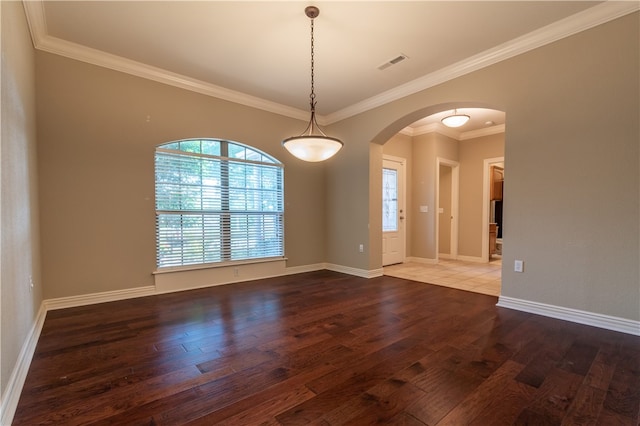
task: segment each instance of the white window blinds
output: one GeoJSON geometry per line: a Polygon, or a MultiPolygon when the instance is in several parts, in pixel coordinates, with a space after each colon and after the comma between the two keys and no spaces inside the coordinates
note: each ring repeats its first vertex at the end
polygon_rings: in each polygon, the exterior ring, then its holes
{"type": "Polygon", "coordinates": [[[283,175],[282,165],[270,157],[252,148],[226,141],[202,140],[186,140],[163,145],[157,148],[155,156],[157,267],[172,267],[284,256],[284,228],[283,175]]]}

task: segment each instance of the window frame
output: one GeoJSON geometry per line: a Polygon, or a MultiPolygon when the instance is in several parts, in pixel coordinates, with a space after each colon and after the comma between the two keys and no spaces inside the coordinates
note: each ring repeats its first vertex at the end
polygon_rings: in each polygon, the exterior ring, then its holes
{"type": "Polygon", "coordinates": [[[156,262],[157,272],[207,268],[284,259],[284,165],[269,154],[248,145],[233,141],[209,138],[179,140],[165,143],[155,147],[154,156],[156,262]],[[210,147],[219,146],[219,151],[205,152],[203,141],[210,147]],[[219,243],[218,251],[207,249],[219,243]],[[167,225],[172,221],[179,221],[179,225],[167,225]],[[190,220],[197,225],[184,225],[190,220]],[[174,160],[178,170],[172,168],[174,160]],[[244,208],[238,208],[244,201],[244,208]]]}

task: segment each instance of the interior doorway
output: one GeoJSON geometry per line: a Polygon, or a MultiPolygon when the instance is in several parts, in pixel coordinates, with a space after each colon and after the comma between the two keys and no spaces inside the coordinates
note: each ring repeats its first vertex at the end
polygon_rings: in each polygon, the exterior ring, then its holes
{"type": "Polygon", "coordinates": [[[436,229],[436,248],[437,258],[457,259],[458,253],[458,236],[459,182],[459,162],[437,157],[437,180],[436,184],[437,192],[436,196],[437,202],[436,229]]]}
{"type": "Polygon", "coordinates": [[[504,230],[497,227],[502,224],[503,198],[503,193],[502,188],[504,180],[504,157],[489,158],[484,160],[483,177],[483,211],[482,224],[483,228],[482,237],[482,261],[489,262],[495,254],[497,248],[499,247],[500,258],[502,253],[501,246],[502,235],[504,230]],[[502,177],[501,181],[495,177],[496,170],[501,170],[502,177]],[[496,222],[498,214],[500,225],[496,222]]]}

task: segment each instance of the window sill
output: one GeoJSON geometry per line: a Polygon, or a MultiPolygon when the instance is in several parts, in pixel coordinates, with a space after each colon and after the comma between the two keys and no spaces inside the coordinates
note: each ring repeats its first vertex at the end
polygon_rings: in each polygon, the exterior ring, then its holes
{"type": "Polygon", "coordinates": [[[256,259],[250,259],[246,260],[225,262],[202,264],[191,265],[176,267],[166,267],[157,269],[151,273],[154,275],[172,273],[207,269],[224,268],[246,265],[259,264],[273,262],[287,261],[287,257],[276,257],[256,259]]]}

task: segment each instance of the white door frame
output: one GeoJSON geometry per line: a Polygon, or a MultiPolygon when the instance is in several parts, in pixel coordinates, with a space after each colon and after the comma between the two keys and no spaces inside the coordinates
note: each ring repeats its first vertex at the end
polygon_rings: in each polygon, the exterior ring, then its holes
{"type": "Polygon", "coordinates": [[[483,177],[483,199],[482,222],[482,247],[481,256],[483,262],[489,262],[489,228],[490,206],[490,192],[491,170],[491,166],[500,163],[504,163],[504,157],[500,157],[488,158],[484,160],[483,177]]]}
{"type": "MultiPolygon", "coordinates": [[[[399,201],[398,205],[399,215],[402,219],[399,218],[399,227],[398,231],[402,242],[400,250],[401,257],[403,263],[406,259],[406,225],[407,219],[406,198],[406,160],[405,158],[388,155],[383,155],[383,169],[384,167],[384,162],[388,161],[400,164],[398,177],[400,182],[399,187],[399,193],[398,195],[399,201]]],[[[384,238],[384,232],[382,232],[382,238],[384,238]]]]}
{"type": "Polygon", "coordinates": [[[459,218],[459,162],[440,157],[436,157],[436,162],[436,206],[435,216],[436,220],[435,227],[435,254],[436,262],[439,258],[439,216],[440,206],[439,202],[440,198],[440,166],[443,165],[452,168],[451,194],[451,214],[453,218],[451,222],[451,239],[450,246],[451,250],[450,257],[457,260],[458,254],[458,240],[459,218]]]}

